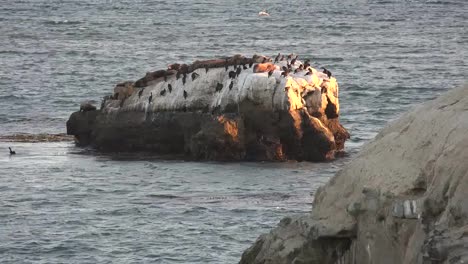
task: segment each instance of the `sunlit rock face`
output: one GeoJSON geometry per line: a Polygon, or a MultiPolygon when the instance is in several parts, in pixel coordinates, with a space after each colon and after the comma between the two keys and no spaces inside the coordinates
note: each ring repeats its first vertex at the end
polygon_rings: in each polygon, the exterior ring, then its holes
{"type": "Polygon", "coordinates": [[[288,69],[289,73],[285,75],[290,60],[279,60],[274,64],[270,58],[256,55],[251,58],[236,56],[204,61],[197,61],[190,65],[182,64],[171,64],[167,70],[151,72],[135,82],[126,82],[118,84],[114,89],[114,93],[103,100],[101,108],[96,115],[91,115],[86,111],[74,112],[67,124],[68,133],[74,135],[80,144],[90,144],[98,149],[114,151],[148,151],[197,159],[220,160],[284,160],[289,159],[319,161],[333,159],[337,151],[342,151],[349,134],[339,123],[338,85],[336,79],[311,67],[303,68],[303,63],[297,59],[288,69]],[[85,129],[76,122],[84,123],[85,115],[96,119],[88,121],[85,129]]]}
{"type": "Polygon", "coordinates": [[[450,91],[434,101],[428,102],[407,113],[397,120],[391,123],[378,134],[375,140],[366,145],[355,159],[349,163],[323,187],[316,192],[311,214],[283,219],[278,226],[269,233],[260,236],[252,247],[246,250],[242,257],[241,264],[332,263],[385,263],[468,263],[468,128],[468,86],[450,91]]]}

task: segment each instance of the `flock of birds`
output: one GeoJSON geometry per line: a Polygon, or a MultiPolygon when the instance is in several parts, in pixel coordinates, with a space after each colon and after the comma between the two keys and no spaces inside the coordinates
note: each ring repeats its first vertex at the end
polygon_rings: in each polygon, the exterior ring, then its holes
{"type": "MultiPolygon", "coordinates": [[[[289,54],[288,56],[282,55],[278,53],[274,60],[273,64],[286,60],[286,66],[281,66],[281,77],[286,78],[293,69],[298,59],[299,55],[289,54]]],[[[248,64],[248,68],[246,64],[234,64],[234,69],[228,72],[228,76],[231,80],[229,87],[229,91],[233,88],[234,84],[234,79],[238,77],[242,71],[253,67],[253,60],[248,64]]],[[[311,75],[313,72],[311,68],[310,60],[306,59],[303,63],[299,64],[299,65],[295,70],[294,68],[294,73],[298,73],[302,71],[307,71],[304,76],[311,75]]],[[[176,77],[176,81],[182,77],[182,84],[186,85],[187,73],[183,73],[177,72],[176,77]]],[[[173,89],[172,85],[169,83],[166,88],[160,91],[160,96],[165,96],[167,92],[172,93],[173,89]]],[[[218,82],[215,88],[215,92],[220,92],[223,88],[223,84],[218,82]]],[[[331,78],[332,74],[328,69],[322,67],[323,71],[321,71],[329,77],[327,78],[331,78]]],[[[192,72],[191,77],[192,81],[196,80],[200,76],[197,72],[192,72]]],[[[228,71],[229,69],[229,60],[227,57],[225,60],[225,70],[228,71]]],[[[148,103],[151,104],[153,99],[153,93],[151,92],[148,98],[148,103]]],[[[276,69],[271,69],[273,70],[268,71],[268,78],[271,77],[276,69]]],[[[187,91],[184,88],[183,93],[184,99],[187,99],[188,95],[187,91]]],[[[272,61],[265,57],[261,63],[266,63],[272,61]]],[[[142,96],[144,88],[138,92],[139,99],[142,96]]],[[[205,72],[208,73],[210,67],[206,66],[205,68],[205,72]]],[[[167,82],[167,76],[164,76],[164,81],[167,82]]],[[[255,73],[255,67],[254,70],[255,73]]]]}

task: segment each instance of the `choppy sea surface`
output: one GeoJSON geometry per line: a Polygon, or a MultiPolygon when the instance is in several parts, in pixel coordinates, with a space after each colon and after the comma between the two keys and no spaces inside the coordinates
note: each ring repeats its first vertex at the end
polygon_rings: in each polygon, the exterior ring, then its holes
{"type": "MultiPolygon", "coordinates": [[[[310,58],[316,67],[325,66],[333,72],[340,85],[341,120],[352,136],[346,148],[351,157],[387,123],[412,106],[433,98],[451,88],[461,85],[467,81],[468,2],[461,0],[389,0],[243,1],[209,0],[196,1],[98,0],[24,0],[14,1],[0,0],[0,136],[18,133],[63,133],[68,115],[79,108],[79,102],[86,99],[100,101],[118,82],[138,79],[151,70],[161,69],[174,62],[190,62],[222,55],[296,53],[302,58],[310,58]],[[271,17],[258,17],[258,12],[266,7],[271,17]]],[[[164,161],[154,157],[122,154],[106,155],[75,147],[71,142],[43,143],[0,142],[0,263],[236,263],[242,253],[260,233],[268,232],[283,216],[310,211],[314,191],[346,163],[349,158],[327,163],[231,163],[164,161]],[[12,146],[19,154],[9,157],[7,146],[12,146]]]]}

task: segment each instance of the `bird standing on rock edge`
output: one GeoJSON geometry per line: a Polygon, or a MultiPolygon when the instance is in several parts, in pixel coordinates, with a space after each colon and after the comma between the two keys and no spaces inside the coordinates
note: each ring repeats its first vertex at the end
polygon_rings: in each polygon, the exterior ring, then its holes
{"type": "Polygon", "coordinates": [[[17,153],[10,148],[12,147],[9,147],[9,148],[10,155],[14,155],[17,153]]]}
{"type": "Polygon", "coordinates": [[[151,93],[148,99],[149,103],[149,105],[152,101],[152,93],[151,93]]]}
{"type": "Polygon", "coordinates": [[[188,94],[184,89],[183,94],[184,99],[186,99],[188,96],[188,94]]]}

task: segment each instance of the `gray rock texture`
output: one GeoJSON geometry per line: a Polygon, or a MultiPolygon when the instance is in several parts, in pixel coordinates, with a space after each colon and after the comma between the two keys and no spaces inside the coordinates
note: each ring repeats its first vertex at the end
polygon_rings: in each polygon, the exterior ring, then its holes
{"type": "Polygon", "coordinates": [[[377,135],[375,139],[364,147],[358,156],[316,193],[311,215],[283,219],[279,225],[268,234],[260,236],[253,246],[245,251],[240,263],[380,263],[468,263],[468,87],[452,90],[433,101],[425,103],[392,122],[377,135]]]}
{"type": "Polygon", "coordinates": [[[287,76],[282,76],[283,67],[288,67],[286,61],[271,63],[271,59],[263,56],[255,56],[251,58],[237,56],[205,61],[197,61],[190,65],[172,64],[167,69],[148,73],[136,82],[124,82],[115,86],[113,94],[104,99],[99,110],[88,104],[82,104],[81,110],[72,114],[67,123],[67,134],[74,135],[79,145],[90,145],[102,151],[147,151],[159,154],[202,160],[281,160],[293,159],[298,160],[321,161],[333,159],[336,152],[343,151],[345,142],[349,135],[339,122],[338,85],[336,79],[320,72],[311,67],[304,69],[299,60],[295,62],[287,76]]]}

